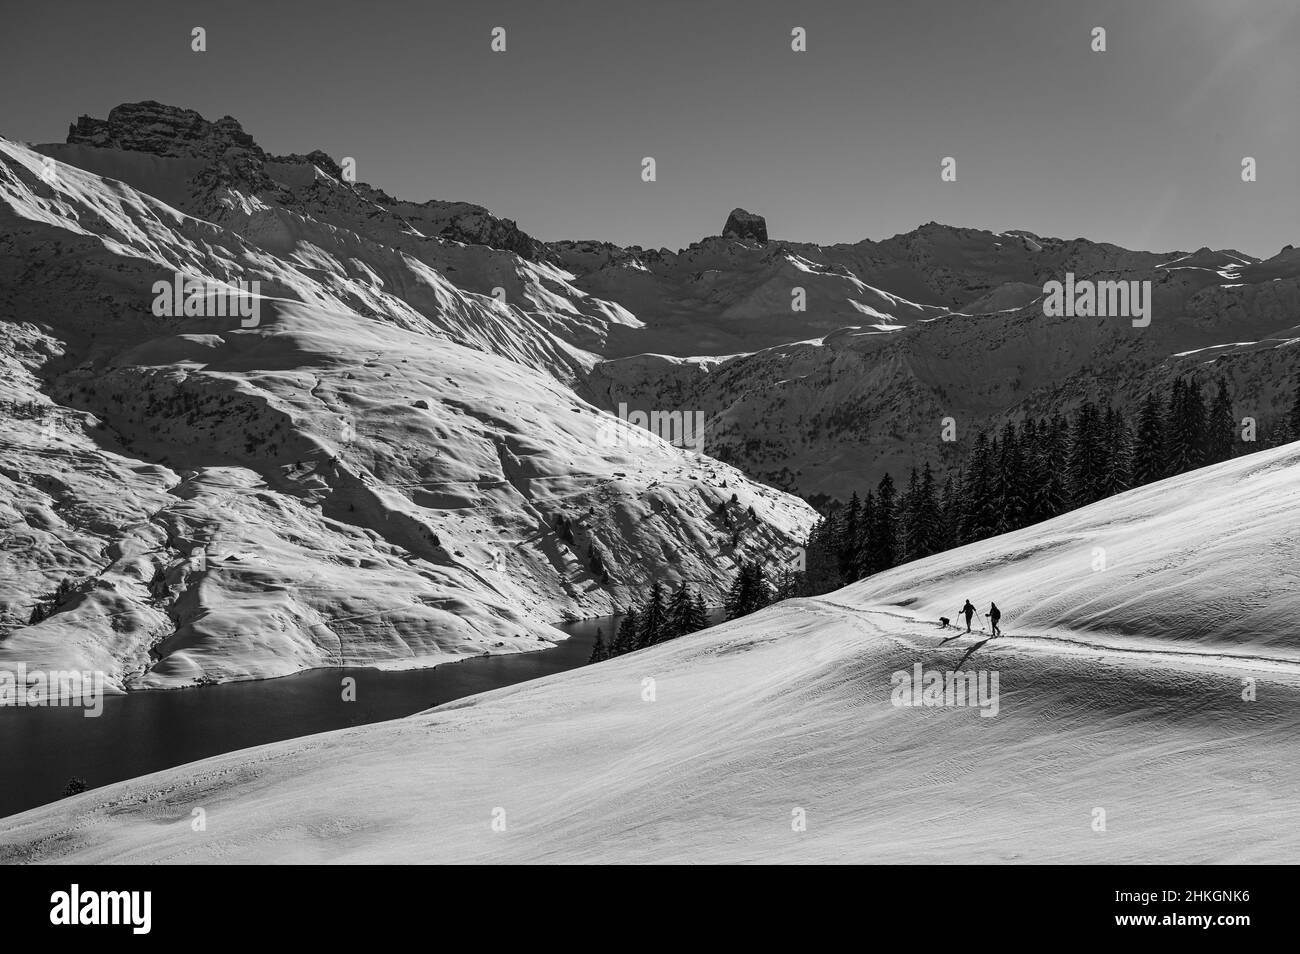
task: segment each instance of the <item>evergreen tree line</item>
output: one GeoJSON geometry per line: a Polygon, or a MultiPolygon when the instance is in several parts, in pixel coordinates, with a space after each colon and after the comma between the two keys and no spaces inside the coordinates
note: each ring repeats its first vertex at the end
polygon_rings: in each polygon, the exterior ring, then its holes
{"type": "MultiPolygon", "coordinates": [[[[646,602],[627,610],[612,641],[606,640],[602,629],[598,629],[596,641],[589,662],[597,662],[699,631],[710,626],[708,614],[699,593],[684,584],[668,598],[662,584],[656,581],[646,602]]],[[[742,563],[723,603],[727,620],[736,619],[757,611],[777,601],[798,595],[795,575],[785,573],[776,587],[770,584],[760,563],[755,560],[742,563]]]]}
{"type": "Polygon", "coordinates": [[[589,662],[597,662],[674,639],[706,628],[709,624],[708,615],[700,594],[684,583],[669,598],[662,583],[655,581],[646,603],[628,608],[612,640],[607,640],[602,629],[598,629],[596,641],[589,662]]]}
{"type": "Polygon", "coordinates": [[[1269,446],[1300,440],[1300,381],[1297,382],[1291,407],[1274,439],[1269,446]]]}
{"type": "MultiPolygon", "coordinates": [[[[1225,384],[1220,380],[1210,401],[1198,381],[1174,380],[1167,400],[1149,393],[1132,422],[1117,408],[1087,400],[1071,415],[1060,413],[1007,424],[994,436],[981,430],[961,467],[940,481],[929,464],[913,469],[901,493],[888,473],[863,497],[855,492],[847,505],[836,505],[814,526],[805,545],[805,570],[784,570],[773,586],[756,560],[743,563],[725,598],[726,619],[735,619],[785,599],[827,592],[897,565],[1030,525],[1123,491],[1237,456],[1245,444],[1236,440],[1238,425],[1225,384]]],[[[601,661],[706,628],[710,622],[701,597],[685,584],[668,597],[662,584],[656,582],[646,603],[628,609],[612,641],[599,629],[590,662],[601,661]]],[[[1300,384],[1290,410],[1256,446],[1259,450],[1300,438],[1300,384]]]]}
{"type": "Polygon", "coordinates": [[[727,620],[736,619],[757,611],[784,597],[775,592],[767,580],[762,567],[757,561],[747,561],[742,563],[724,601],[725,616],[727,620]]]}
{"type": "MultiPolygon", "coordinates": [[[[1221,380],[1209,401],[1198,381],[1174,380],[1166,401],[1153,392],[1144,400],[1132,422],[1117,408],[1087,400],[1075,412],[1008,423],[996,435],[980,431],[959,470],[940,479],[929,465],[913,470],[901,492],[888,472],[864,497],[854,493],[847,505],[836,505],[813,529],[806,544],[805,576],[787,595],[813,595],[830,591],[899,564],[1033,524],[1123,491],[1234,457],[1246,445],[1236,440],[1238,425],[1225,384],[1221,380]]],[[[1300,389],[1292,407],[1260,449],[1300,437],[1300,389]]]]}

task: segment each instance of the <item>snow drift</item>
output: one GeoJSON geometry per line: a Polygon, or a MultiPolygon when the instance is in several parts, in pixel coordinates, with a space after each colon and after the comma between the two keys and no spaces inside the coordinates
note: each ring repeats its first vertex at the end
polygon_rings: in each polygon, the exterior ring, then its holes
{"type": "Polygon", "coordinates": [[[93,791],[7,819],[0,828],[0,858],[13,862],[958,862],[1253,863],[1289,861],[1299,847],[1300,666],[1286,650],[1299,596],[1294,577],[1300,445],[1294,444],[1124,494],[1026,530],[917,562],[822,598],[790,601],[741,620],[597,665],[452,703],[410,718],[238,752],[93,791]],[[964,668],[998,673],[1001,698],[994,718],[967,707],[895,706],[897,674],[954,670],[973,645],[967,638],[948,643],[926,616],[990,593],[1008,606],[1008,636],[977,649],[964,668]],[[1190,642],[1168,640],[1162,620],[1192,615],[1212,620],[1190,642]],[[1106,571],[1089,570],[1094,544],[1114,552],[1106,571]],[[191,811],[206,810],[207,831],[192,831],[191,811]],[[1122,634],[1129,643],[1112,646],[1101,634],[1122,634]],[[1059,577],[1071,593],[1052,592],[1059,577]]]}
{"type": "Polygon", "coordinates": [[[860,605],[886,604],[928,619],[955,618],[968,597],[983,612],[995,601],[1003,614],[1001,628],[1017,635],[1089,636],[1115,646],[1143,646],[1166,641],[1195,644],[1197,651],[1278,656],[1300,663],[1300,641],[1295,634],[1295,622],[1300,616],[1300,442],[1144,486],[1068,513],[1054,519],[888,570],[841,590],[839,596],[860,605]]]}

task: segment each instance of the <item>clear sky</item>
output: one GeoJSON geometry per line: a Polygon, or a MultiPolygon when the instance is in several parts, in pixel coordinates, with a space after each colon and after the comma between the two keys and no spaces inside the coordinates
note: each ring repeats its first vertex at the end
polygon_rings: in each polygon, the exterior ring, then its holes
{"type": "Polygon", "coordinates": [[[720,229],[735,205],[764,214],[773,238],[830,242],[886,237],[928,222],[1109,241],[1137,249],[1232,247],[1264,257],[1300,240],[1300,3],[1295,0],[812,0],[782,3],[765,0],[511,0],[507,2],[288,2],[127,2],[45,0],[8,6],[0,38],[0,135],[30,141],[61,141],[76,115],[104,116],[117,103],[150,99],[196,109],[211,120],[230,113],[268,150],[354,156],[358,177],[403,198],[476,201],[542,239],[587,238],[675,249],[720,229]],[[207,28],[208,52],[190,52],[191,27],[207,28]],[[506,27],[507,52],[490,52],[490,30],[506,27]],[[1107,28],[1107,53],[1090,50],[1092,27],[1107,28]],[[1258,160],[1258,182],[1241,182],[1243,156],[1258,160]],[[957,158],[957,182],[940,182],[940,161],[957,158]],[[807,53],[792,52],[790,30],[807,28],[807,53]],[[658,182],[641,181],[643,156],[656,158],[658,182]]]}

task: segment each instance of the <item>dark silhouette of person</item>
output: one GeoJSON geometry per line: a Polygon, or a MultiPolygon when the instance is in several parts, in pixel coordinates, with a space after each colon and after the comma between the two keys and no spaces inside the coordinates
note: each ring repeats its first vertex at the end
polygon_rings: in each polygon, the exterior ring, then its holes
{"type": "Polygon", "coordinates": [[[991,624],[992,636],[995,637],[1001,635],[998,624],[1000,619],[1000,612],[995,603],[991,603],[988,615],[991,624]]]}
{"type": "Polygon", "coordinates": [[[966,622],[966,632],[971,633],[971,621],[976,609],[968,599],[959,614],[964,614],[966,622]]]}

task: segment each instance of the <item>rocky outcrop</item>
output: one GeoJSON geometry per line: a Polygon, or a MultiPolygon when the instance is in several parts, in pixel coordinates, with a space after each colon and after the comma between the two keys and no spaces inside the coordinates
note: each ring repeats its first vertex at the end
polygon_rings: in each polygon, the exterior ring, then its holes
{"type": "MultiPolygon", "coordinates": [[[[309,206],[319,196],[289,187],[265,168],[267,163],[314,166],[341,183],[344,174],[338,161],[320,150],[277,157],[266,153],[233,117],[226,116],[212,123],[197,112],[152,101],[118,105],[103,120],[84,115],[69,127],[67,144],[147,153],[164,157],[206,160],[210,165],[195,178],[196,194],[213,196],[226,189],[242,191],[306,215],[319,210],[309,206]]],[[[521,230],[514,221],[493,216],[486,208],[468,203],[431,200],[423,203],[402,202],[383,191],[360,181],[347,183],[361,201],[357,209],[360,224],[372,218],[375,205],[390,213],[395,224],[408,223],[424,234],[458,242],[506,250],[535,262],[549,258],[546,245],[521,230]]],[[[185,210],[210,217],[221,213],[205,206],[185,210]]],[[[220,198],[213,200],[214,206],[224,203],[220,198]]]]}
{"type": "Polygon", "coordinates": [[[752,213],[740,208],[735,208],[730,214],[723,229],[723,237],[728,238],[765,243],[769,240],[765,220],[763,216],[752,213]]]}
{"type": "Polygon", "coordinates": [[[259,159],[266,159],[265,154],[234,118],[227,116],[215,122],[206,121],[197,111],[174,107],[153,101],[118,105],[102,120],[84,115],[69,127],[68,144],[146,152],[161,156],[217,160],[226,158],[232,150],[248,152],[259,159]]]}
{"type": "Polygon", "coordinates": [[[424,204],[425,208],[446,218],[446,223],[437,234],[444,238],[469,244],[477,244],[513,252],[529,260],[539,261],[548,258],[546,245],[517,227],[513,220],[495,217],[485,207],[461,202],[441,202],[434,200],[424,204]]]}

